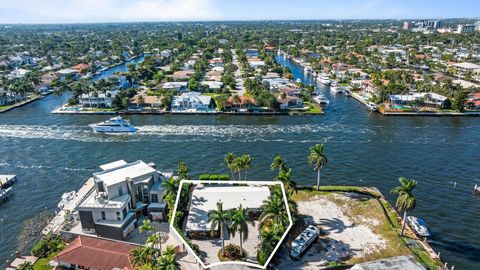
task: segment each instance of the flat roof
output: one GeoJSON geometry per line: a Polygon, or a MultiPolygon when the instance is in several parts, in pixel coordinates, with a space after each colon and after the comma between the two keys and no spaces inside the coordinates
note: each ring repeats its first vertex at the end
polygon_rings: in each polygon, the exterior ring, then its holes
{"type": "Polygon", "coordinates": [[[109,163],[98,166],[103,170],[107,170],[122,166],[127,164],[127,162],[123,160],[120,160],[109,163]]]}
{"type": "Polygon", "coordinates": [[[102,172],[96,173],[94,175],[95,178],[103,181],[106,186],[108,186],[124,181],[127,177],[133,179],[147,174],[154,173],[156,170],[144,162],[140,160],[132,163],[127,163],[121,166],[108,169],[102,172]]]}
{"type": "Polygon", "coordinates": [[[209,231],[211,228],[211,223],[208,222],[208,211],[217,209],[217,202],[222,201],[223,203],[223,209],[228,210],[226,209],[238,208],[241,204],[243,208],[258,209],[270,195],[270,189],[266,186],[234,186],[230,185],[224,186],[208,186],[198,185],[193,191],[191,197],[191,207],[188,216],[186,227],[186,231],[209,231]]]}

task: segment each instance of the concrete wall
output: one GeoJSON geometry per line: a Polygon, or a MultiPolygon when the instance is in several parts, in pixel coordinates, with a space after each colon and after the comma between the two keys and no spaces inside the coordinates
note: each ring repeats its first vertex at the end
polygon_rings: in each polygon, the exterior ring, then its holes
{"type": "Polygon", "coordinates": [[[79,214],[82,228],[85,229],[94,229],[95,227],[93,216],[91,211],[79,211],[79,214]]]}

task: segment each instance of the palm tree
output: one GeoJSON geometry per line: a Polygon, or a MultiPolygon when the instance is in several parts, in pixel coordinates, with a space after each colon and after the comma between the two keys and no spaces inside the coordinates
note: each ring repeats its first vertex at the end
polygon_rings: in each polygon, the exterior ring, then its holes
{"type": "Polygon", "coordinates": [[[283,159],[281,155],[276,155],[273,161],[270,166],[271,170],[279,169],[277,170],[281,171],[287,171],[288,169],[288,167],[283,159]]]}
{"type": "Polygon", "coordinates": [[[180,264],[176,261],[175,256],[175,254],[165,254],[159,258],[157,266],[158,266],[158,269],[163,270],[175,270],[180,269],[180,264]]]}
{"type": "Polygon", "coordinates": [[[181,179],[189,179],[189,177],[188,175],[189,169],[185,162],[181,161],[180,162],[177,169],[178,173],[178,174],[180,178],[181,179]]]}
{"type": "Polygon", "coordinates": [[[402,227],[401,236],[403,236],[405,228],[407,212],[411,211],[415,208],[416,204],[416,200],[412,192],[417,184],[416,180],[410,180],[400,176],[399,181],[401,185],[396,187],[391,190],[391,193],[398,194],[396,202],[396,206],[399,211],[403,211],[403,222],[402,227]]]}
{"type": "Polygon", "coordinates": [[[247,180],[247,172],[248,170],[251,166],[252,159],[250,155],[248,154],[244,154],[238,158],[241,160],[239,161],[241,170],[245,170],[245,172],[244,179],[247,180]]]}
{"type": "Polygon", "coordinates": [[[230,218],[230,212],[228,211],[224,211],[222,207],[222,202],[218,202],[217,205],[217,210],[210,210],[208,213],[208,222],[210,222],[212,231],[213,233],[216,229],[220,231],[220,235],[222,242],[222,253],[224,256],[224,245],[225,247],[224,238],[224,230],[229,227],[227,226],[231,219],[230,218]]]}
{"type": "Polygon", "coordinates": [[[139,246],[129,251],[131,260],[133,266],[138,266],[146,264],[150,261],[152,251],[151,247],[141,246],[139,246]]]}
{"type": "MultiPolygon", "coordinates": [[[[292,216],[296,216],[298,212],[298,206],[295,200],[293,199],[292,198],[294,190],[289,190],[285,192],[286,196],[287,204],[289,208],[290,212],[292,216]]],[[[281,188],[277,184],[272,191],[272,193],[274,196],[278,196],[279,198],[283,198],[283,193],[281,188]]]]}
{"type": "Polygon", "coordinates": [[[275,195],[271,195],[268,199],[264,201],[262,207],[261,205],[262,213],[260,216],[260,220],[261,224],[259,225],[263,226],[267,220],[271,220],[274,225],[274,230],[276,233],[279,229],[281,227],[288,223],[288,216],[286,210],[285,204],[281,197],[275,195]]]}
{"type": "Polygon", "coordinates": [[[248,214],[247,209],[243,208],[241,204],[238,209],[233,210],[233,212],[231,218],[232,221],[230,227],[230,232],[234,237],[237,231],[238,233],[239,231],[240,241],[240,251],[242,257],[243,255],[243,241],[247,240],[248,238],[248,223],[254,225],[254,222],[248,214]]]}
{"type": "Polygon", "coordinates": [[[236,158],[236,156],[232,153],[230,152],[226,154],[224,158],[224,164],[230,169],[232,177],[232,180],[234,180],[234,162],[236,158]]]}
{"type": "Polygon", "coordinates": [[[263,230],[261,233],[261,245],[263,250],[265,250],[269,255],[274,248],[276,243],[279,239],[276,233],[272,230],[263,230]]]}
{"type": "Polygon", "coordinates": [[[34,268],[32,264],[33,263],[27,262],[23,262],[25,263],[20,264],[17,269],[22,270],[33,270],[34,268]]]}
{"type": "Polygon", "coordinates": [[[315,146],[311,147],[310,146],[309,152],[310,150],[308,157],[308,162],[310,165],[314,165],[314,170],[317,170],[317,190],[319,190],[320,180],[320,171],[322,167],[328,163],[328,160],[324,153],[324,144],[316,144],[315,146]]]}
{"type": "Polygon", "coordinates": [[[286,171],[280,170],[278,176],[276,177],[275,178],[276,181],[281,181],[284,185],[287,190],[294,189],[292,190],[297,191],[297,185],[295,181],[290,180],[292,171],[292,169],[291,168],[286,171]]]}

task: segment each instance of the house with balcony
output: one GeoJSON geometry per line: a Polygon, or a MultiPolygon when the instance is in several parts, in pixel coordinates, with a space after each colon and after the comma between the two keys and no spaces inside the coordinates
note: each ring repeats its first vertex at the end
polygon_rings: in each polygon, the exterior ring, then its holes
{"type": "Polygon", "coordinates": [[[161,183],[167,176],[156,169],[155,164],[151,163],[146,163],[140,160],[134,162],[128,163],[123,160],[119,160],[108,164],[100,165],[101,171],[93,174],[94,187],[79,203],[76,208],[79,214],[82,231],[85,233],[93,233],[101,237],[122,240],[134,230],[137,225],[137,218],[144,216],[149,216],[152,220],[162,221],[166,221],[166,205],[162,200],[162,188],[161,183]]]}
{"type": "Polygon", "coordinates": [[[212,98],[207,95],[202,95],[201,93],[192,91],[193,92],[187,92],[182,94],[178,96],[174,96],[171,104],[171,108],[172,112],[187,112],[208,111],[212,108],[212,98]]]}
{"type": "Polygon", "coordinates": [[[114,98],[117,94],[119,90],[111,90],[113,91],[99,92],[95,92],[85,93],[81,95],[78,97],[79,103],[80,104],[84,107],[97,108],[108,108],[112,107],[114,98]]]}

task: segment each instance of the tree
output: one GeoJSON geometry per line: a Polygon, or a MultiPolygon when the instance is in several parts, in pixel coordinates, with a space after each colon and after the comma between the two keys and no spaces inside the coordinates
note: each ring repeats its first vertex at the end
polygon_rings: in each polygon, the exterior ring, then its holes
{"type": "Polygon", "coordinates": [[[180,269],[180,265],[175,259],[175,254],[163,254],[159,259],[157,265],[159,270],[175,270],[180,269]]]}
{"type": "Polygon", "coordinates": [[[189,179],[188,172],[189,174],[189,169],[185,162],[181,161],[180,162],[178,166],[177,171],[179,178],[183,180],[188,179],[189,179]]]}
{"type": "Polygon", "coordinates": [[[247,240],[248,238],[248,223],[252,224],[252,225],[256,224],[254,222],[248,214],[248,211],[240,205],[238,209],[234,209],[232,212],[231,219],[231,224],[229,228],[231,234],[235,237],[236,232],[239,232],[240,240],[240,252],[242,256],[243,254],[243,241],[247,240]]]}
{"type": "Polygon", "coordinates": [[[233,153],[230,152],[226,154],[224,158],[224,164],[230,169],[232,177],[232,180],[234,180],[234,176],[235,164],[234,164],[236,157],[233,153]]]}
{"type": "Polygon", "coordinates": [[[320,171],[324,165],[328,164],[328,160],[324,153],[324,144],[317,144],[314,146],[309,148],[308,162],[309,164],[314,166],[314,170],[317,170],[317,190],[319,190],[320,180],[320,171]]]}
{"type": "Polygon", "coordinates": [[[276,155],[273,161],[270,166],[271,170],[273,170],[278,169],[280,173],[280,171],[286,171],[288,170],[288,166],[287,165],[283,159],[281,155],[276,155]]]}
{"type": "Polygon", "coordinates": [[[468,94],[464,91],[458,91],[455,95],[454,99],[452,103],[452,107],[459,112],[464,112],[465,110],[465,102],[467,95],[468,94]]]}
{"type": "Polygon", "coordinates": [[[396,187],[391,190],[391,193],[398,194],[396,202],[396,206],[399,211],[403,211],[403,223],[402,227],[401,236],[403,236],[405,228],[407,213],[411,211],[415,208],[416,204],[416,200],[412,192],[415,187],[416,187],[417,183],[415,180],[410,180],[400,176],[399,181],[401,185],[396,187]]]}
{"type": "Polygon", "coordinates": [[[280,231],[280,227],[281,228],[288,223],[288,213],[287,215],[285,204],[281,196],[271,195],[268,199],[264,201],[261,207],[262,211],[260,218],[261,226],[263,226],[267,220],[271,220],[273,223],[275,233],[276,232],[280,231]]]}
{"type": "Polygon", "coordinates": [[[222,242],[222,252],[223,256],[225,254],[224,249],[225,245],[224,240],[224,232],[226,228],[228,231],[228,223],[229,223],[231,219],[230,212],[228,211],[224,211],[222,207],[222,202],[218,202],[217,205],[217,210],[210,210],[208,213],[208,220],[211,224],[212,233],[213,233],[215,229],[220,231],[220,235],[222,242]]]}
{"type": "Polygon", "coordinates": [[[291,168],[286,171],[280,170],[278,176],[274,179],[277,181],[278,181],[282,182],[285,188],[285,189],[289,190],[292,189],[296,191],[297,190],[297,186],[296,182],[291,180],[290,178],[291,178],[292,169],[291,168]]]}
{"type": "Polygon", "coordinates": [[[17,269],[22,270],[32,270],[34,269],[33,265],[29,262],[25,262],[21,264],[20,264],[17,269]]]}
{"type": "Polygon", "coordinates": [[[140,246],[135,248],[130,251],[130,256],[132,263],[133,266],[140,266],[149,263],[152,256],[152,251],[153,251],[151,247],[144,246],[140,246]]]}

